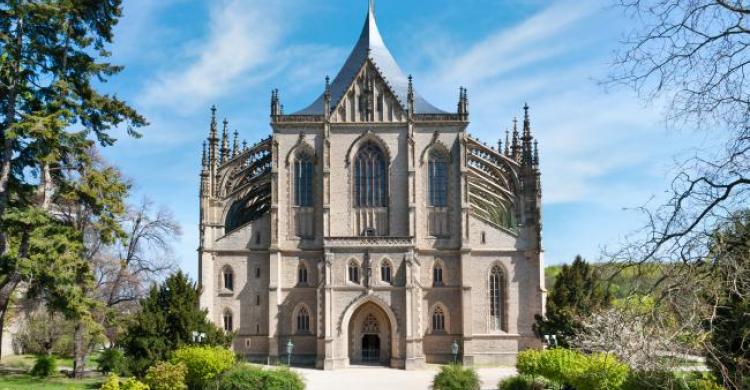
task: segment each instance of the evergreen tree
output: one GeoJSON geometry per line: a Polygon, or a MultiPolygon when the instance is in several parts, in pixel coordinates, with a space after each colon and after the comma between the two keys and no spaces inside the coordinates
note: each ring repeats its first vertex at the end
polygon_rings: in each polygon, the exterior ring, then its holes
{"type": "Polygon", "coordinates": [[[596,310],[609,305],[610,299],[597,279],[597,275],[594,268],[578,255],[571,265],[563,266],[552,288],[548,294],[546,304],[546,313],[545,318],[537,315],[534,330],[540,338],[546,335],[556,335],[559,345],[568,347],[568,341],[581,326],[581,319],[592,314],[596,310]]]}
{"type": "Polygon", "coordinates": [[[712,249],[712,260],[711,265],[714,269],[718,280],[716,295],[710,298],[709,302],[715,313],[709,324],[710,337],[707,343],[707,352],[706,361],[727,388],[740,389],[750,388],[750,213],[745,213],[734,220],[733,225],[717,236],[712,249]]]}
{"type": "MultiPolygon", "coordinates": [[[[139,136],[132,128],[146,125],[145,119],[117,97],[100,93],[95,86],[123,69],[102,60],[110,55],[105,48],[113,39],[113,29],[121,14],[121,0],[79,1],[56,0],[40,1],[18,0],[0,0],[0,224],[0,322],[0,336],[10,301],[21,283],[28,283],[31,291],[41,292],[69,316],[84,318],[92,303],[86,299],[86,286],[92,280],[82,244],[84,238],[77,226],[61,220],[53,209],[53,201],[67,201],[91,208],[98,222],[106,223],[116,210],[101,205],[96,195],[101,192],[84,184],[74,189],[75,196],[67,199],[57,196],[56,192],[71,194],[67,180],[96,172],[85,157],[96,140],[103,146],[112,145],[115,141],[108,133],[112,127],[124,124],[132,136],[139,136]],[[33,238],[46,230],[56,233],[55,248],[47,248],[32,242],[33,238]],[[64,252],[65,256],[46,256],[64,252]]],[[[97,179],[89,183],[97,186],[102,183],[97,179]]],[[[106,229],[98,232],[106,236],[106,229]]]]}
{"type": "Polygon", "coordinates": [[[205,333],[205,339],[200,342],[204,344],[228,346],[232,337],[216,326],[207,319],[207,311],[199,309],[200,290],[181,271],[165,280],[161,285],[152,287],[148,296],[140,301],[141,311],[133,316],[128,324],[126,333],[122,340],[122,346],[128,358],[131,372],[140,376],[144,375],[147,369],[157,362],[167,360],[172,352],[184,345],[194,344],[193,332],[205,333]]]}

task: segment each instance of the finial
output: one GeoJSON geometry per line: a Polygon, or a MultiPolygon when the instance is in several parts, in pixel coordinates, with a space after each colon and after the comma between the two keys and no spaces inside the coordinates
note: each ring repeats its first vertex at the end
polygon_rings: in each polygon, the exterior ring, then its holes
{"type": "Polygon", "coordinates": [[[220,152],[220,163],[227,161],[229,154],[228,128],[228,120],[225,118],[223,122],[222,142],[220,152]]]}
{"type": "Polygon", "coordinates": [[[505,146],[504,153],[506,156],[510,156],[510,149],[509,134],[509,130],[506,129],[505,134],[505,146]]]}
{"type": "Polygon", "coordinates": [[[325,91],[330,93],[330,77],[327,75],[325,78],[325,91]]]}
{"type": "Polygon", "coordinates": [[[207,155],[207,146],[206,141],[203,141],[202,148],[202,166],[204,169],[207,168],[208,164],[207,155]]]}
{"type": "Polygon", "coordinates": [[[243,151],[247,150],[248,149],[248,145],[246,140],[243,140],[242,143],[242,147],[243,151]]]}
{"type": "Polygon", "coordinates": [[[519,134],[517,126],[518,121],[517,118],[514,118],[513,123],[512,143],[511,146],[512,158],[517,161],[520,161],[521,155],[521,147],[519,143],[519,134]]]}
{"type": "Polygon", "coordinates": [[[239,145],[238,132],[239,131],[235,130],[233,136],[234,134],[233,142],[232,153],[232,157],[235,157],[239,152],[239,145]]]}
{"type": "Polygon", "coordinates": [[[414,95],[413,80],[413,76],[410,74],[408,77],[408,91],[407,100],[408,110],[410,114],[414,114],[414,95]]]}

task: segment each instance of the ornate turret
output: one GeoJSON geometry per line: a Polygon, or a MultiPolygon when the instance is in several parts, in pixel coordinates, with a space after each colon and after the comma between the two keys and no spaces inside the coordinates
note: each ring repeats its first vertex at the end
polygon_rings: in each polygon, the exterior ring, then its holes
{"type": "Polygon", "coordinates": [[[221,144],[220,155],[220,164],[224,163],[228,160],[230,149],[229,150],[228,129],[228,120],[225,118],[223,122],[223,128],[221,144]]]}
{"type": "Polygon", "coordinates": [[[517,120],[518,119],[514,118],[513,123],[513,129],[511,149],[511,158],[519,163],[521,159],[521,147],[519,138],[519,134],[517,126],[517,120]]]}
{"type": "Polygon", "coordinates": [[[510,151],[509,130],[506,129],[505,134],[505,148],[503,152],[505,156],[509,157],[510,155],[510,151]]]}
{"type": "Polygon", "coordinates": [[[271,116],[273,117],[277,116],[282,115],[283,110],[280,102],[279,95],[279,91],[278,89],[274,89],[273,91],[272,89],[271,106],[271,116]]]}
{"type": "Polygon", "coordinates": [[[233,141],[232,152],[232,158],[236,157],[239,152],[239,137],[238,139],[239,134],[237,130],[235,130],[233,135],[234,135],[233,141]]]}
{"type": "Polygon", "coordinates": [[[527,166],[533,166],[533,138],[531,134],[531,130],[529,112],[529,108],[528,104],[525,104],[523,110],[524,108],[524,118],[522,142],[522,165],[527,166]]]}
{"type": "Polygon", "coordinates": [[[329,116],[332,108],[331,107],[331,98],[330,77],[326,75],[325,80],[324,102],[324,115],[329,116]]]}

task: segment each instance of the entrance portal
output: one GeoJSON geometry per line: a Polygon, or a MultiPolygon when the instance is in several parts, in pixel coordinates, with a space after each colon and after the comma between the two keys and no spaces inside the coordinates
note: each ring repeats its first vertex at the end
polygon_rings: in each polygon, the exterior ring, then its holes
{"type": "Polygon", "coordinates": [[[362,359],[363,363],[378,363],[380,360],[380,340],[379,335],[369,334],[362,337],[362,359]]]}
{"type": "Polygon", "coordinates": [[[380,307],[373,303],[365,303],[355,311],[351,317],[349,324],[349,353],[350,363],[355,364],[375,364],[390,365],[391,353],[391,324],[386,314],[380,307]]]}

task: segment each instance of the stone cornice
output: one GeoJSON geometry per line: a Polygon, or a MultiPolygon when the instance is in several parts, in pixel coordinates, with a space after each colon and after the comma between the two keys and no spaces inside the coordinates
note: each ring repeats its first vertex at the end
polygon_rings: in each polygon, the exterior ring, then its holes
{"type": "Polygon", "coordinates": [[[387,247],[388,248],[405,248],[414,246],[414,237],[324,237],[324,246],[328,248],[358,248],[365,249],[374,247],[379,248],[387,247]]]}

